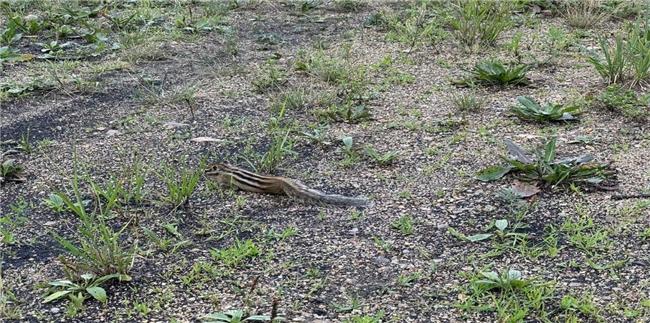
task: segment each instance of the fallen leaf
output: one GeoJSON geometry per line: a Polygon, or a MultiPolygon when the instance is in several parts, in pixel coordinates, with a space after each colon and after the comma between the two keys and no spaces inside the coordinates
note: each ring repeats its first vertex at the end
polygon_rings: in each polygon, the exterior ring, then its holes
{"type": "Polygon", "coordinates": [[[512,187],[511,188],[514,193],[518,196],[522,198],[525,198],[530,197],[539,193],[540,189],[536,186],[531,184],[519,181],[515,181],[512,187]]]}
{"type": "Polygon", "coordinates": [[[201,143],[204,142],[222,142],[223,140],[210,137],[198,137],[190,139],[190,141],[195,142],[201,143]]]}
{"type": "Polygon", "coordinates": [[[494,181],[500,179],[513,169],[509,166],[504,166],[494,165],[496,166],[491,166],[484,169],[480,171],[476,174],[476,178],[481,181],[485,182],[494,181]]]}
{"type": "Polygon", "coordinates": [[[477,234],[470,236],[469,235],[466,239],[471,242],[476,242],[488,239],[489,238],[493,235],[489,233],[483,233],[481,234],[477,234]]]}
{"type": "Polygon", "coordinates": [[[164,126],[170,129],[179,128],[189,126],[189,124],[176,122],[175,121],[172,121],[164,123],[164,126]]]}

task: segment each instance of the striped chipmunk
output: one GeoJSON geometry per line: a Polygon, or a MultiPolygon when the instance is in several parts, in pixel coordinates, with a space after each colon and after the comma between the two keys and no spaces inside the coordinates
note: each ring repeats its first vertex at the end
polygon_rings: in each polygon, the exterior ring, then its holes
{"type": "Polygon", "coordinates": [[[234,186],[242,190],[256,193],[283,194],[301,201],[323,203],[335,205],[350,206],[367,206],[371,203],[365,198],[348,197],[336,194],[327,194],[317,190],[310,188],[298,181],[284,177],[272,176],[264,176],[230,165],[222,163],[209,165],[205,173],[207,177],[217,181],[222,184],[234,186]]]}

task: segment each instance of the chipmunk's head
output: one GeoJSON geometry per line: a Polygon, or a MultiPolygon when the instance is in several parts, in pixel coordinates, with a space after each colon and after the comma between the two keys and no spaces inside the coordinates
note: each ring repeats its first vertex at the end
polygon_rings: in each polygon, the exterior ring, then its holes
{"type": "Polygon", "coordinates": [[[209,177],[216,177],[223,174],[223,173],[228,171],[231,167],[229,165],[222,163],[214,163],[216,164],[212,164],[208,165],[205,171],[205,175],[209,177]]]}

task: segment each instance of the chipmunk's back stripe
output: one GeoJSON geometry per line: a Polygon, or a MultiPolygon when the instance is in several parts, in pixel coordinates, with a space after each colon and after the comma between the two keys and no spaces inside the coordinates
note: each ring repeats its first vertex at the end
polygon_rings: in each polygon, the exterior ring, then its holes
{"type": "Polygon", "coordinates": [[[251,178],[245,175],[235,171],[234,172],[230,172],[230,174],[234,180],[245,185],[253,187],[262,188],[267,187],[271,185],[271,183],[265,182],[262,180],[251,178]]]}
{"type": "Polygon", "coordinates": [[[270,188],[275,184],[269,179],[261,176],[249,176],[249,172],[243,172],[239,169],[230,168],[229,172],[235,181],[236,181],[247,186],[264,190],[270,188]]]}
{"type": "Polygon", "coordinates": [[[248,171],[244,169],[228,165],[224,165],[232,172],[241,174],[241,176],[249,178],[254,178],[260,180],[267,180],[268,178],[264,176],[248,171]]]}

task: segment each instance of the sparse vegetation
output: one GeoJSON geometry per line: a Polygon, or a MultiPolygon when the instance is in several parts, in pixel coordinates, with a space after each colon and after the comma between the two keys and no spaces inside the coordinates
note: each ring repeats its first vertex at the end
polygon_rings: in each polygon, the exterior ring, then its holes
{"type": "Polygon", "coordinates": [[[510,16],[510,3],[505,1],[459,0],[453,3],[452,15],[450,18],[450,24],[454,32],[454,36],[462,46],[473,51],[477,51],[481,46],[493,46],[501,33],[509,28],[512,24],[510,16]]]}
{"type": "Polygon", "coordinates": [[[464,112],[476,112],[480,110],[485,104],[485,99],[480,97],[473,93],[464,94],[458,95],[452,98],[454,104],[457,110],[464,112]]]}
{"type": "Polygon", "coordinates": [[[609,86],[599,95],[598,100],[607,108],[621,113],[625,116],[634,119],[642,120],[650,115],[650,95],[647,95],[639,97],[633,90],[627,89],[622,86],[615,84],[609,86]]]}
{"type": "Polygon", "coordinates": [[[494,312],[499,320],[506,321],[517,321],[536,318],[544,318],[546,314],[546,308],[553,297],[554,291],[554,283],[528,279],[524,279],[521,272],[517,270],[510,269],[501,273],[493,271],[483,271],[471,276],[466,298],[457,304],[460,309],[471,311],[487,311],[494,312]]]}
{"type": "Polygon", "coordinates": [[[9,158],[7,159],[3,159],[0,165],[0,183],[3,183],[7,181],[23,181],[23,178],[20,176],[23,170],[23,166],[14,159],[9,158]]]}
{"type": "Polygon", "coordinates": [[[268,60],[258,73],[256,77],[252,82],[253,85],[256,91],[260,93],[263,93],[267,91],[276,90],[280,88],[286,81],[286,75],[284,71],[277,66],[277,62],[273,60],[268,60]]]}
{"type": "Polygon", "coordinates": [[[603,2],[596,0],[585,0],[581,1],[567,1],[564,5],[564,16],[567,22],[567,24],[573,27],[585,29],[592,28],[598,25],[607,19],[609,16],[608,12],[603,7],[603,2]]]}
{"type": "Polygon", "coordinates": [[[0,258],[0,320],[46,322],[62,321],[347,322],[404,322],[428,320],[492,322],[587,322],[650,321],[650,306],[644,262],[650,237],[646,214],[649,208],[648,145],[650,39],[646,1],[453,0],[369,1],[365,0],[83,1],[0,0],[0,258]],[[373,202],[357,206],[311,203],[279,193],[277,175],[317,191],[373,202]],[[220,162],[237,167],[230,186],[214,171],[220,162]]]}
{"type": "Polygon", "coordinates": [[[600,38],[599,45],[604,57],[602,59],[596,54],[591,55],[588,60],[608,84],[621,83],[630,80],[631,85],[638,85],[646,82],[650,76],[650,32],[647,22],[637,22],[628,25],[626,34],[618,33],[615,38],[613,47],[606,38],[600,38]]]}

